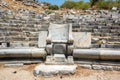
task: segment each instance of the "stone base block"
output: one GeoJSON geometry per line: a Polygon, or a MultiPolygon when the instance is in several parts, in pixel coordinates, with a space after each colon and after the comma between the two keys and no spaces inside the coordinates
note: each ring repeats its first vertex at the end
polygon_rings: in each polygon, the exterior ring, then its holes
{"type": "Polygon", "coordinates": [[[74,64],[73,56],[68,56],[68,58],[66,58],[64,54],[56,54],[53,56],[47,56],[45,64],[50,65],[64,65],[68,64],[66,65],[71,64],[69,65],[74,64]]]}
{"type": "Polygon", "coordinates": [[[78,65],[47,65],[41,64],[37,66],[36,66],[34,70],[34,75],[37,76],[42,76],[49,77],[55,75],[59,75],[57,74],[64,75],[75,74],[75,73],[77,66],[78,65]]]}

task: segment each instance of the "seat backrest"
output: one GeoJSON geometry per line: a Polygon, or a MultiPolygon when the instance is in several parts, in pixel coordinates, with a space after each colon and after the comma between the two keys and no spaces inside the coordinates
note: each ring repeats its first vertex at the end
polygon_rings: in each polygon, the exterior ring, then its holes
{"type": "Polygon", "coordinates": [[[60,41],[64,42],[67,42],[69,38],[69,24],[56,24],[50,23],[49,30],[49,35],[47,36],[51,36],[51,42],[62,42],[60,41]]]}

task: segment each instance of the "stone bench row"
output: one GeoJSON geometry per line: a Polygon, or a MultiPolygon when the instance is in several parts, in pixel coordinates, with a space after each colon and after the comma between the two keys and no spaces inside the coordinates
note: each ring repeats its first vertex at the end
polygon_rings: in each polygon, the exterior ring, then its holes
{"type": "Polygon", "coordinates": [[[120,44],[93,44],[92,43],[91,48],[120,48],[120,44]]]}
{"type": "Polygon", "coordinates": [[[22,31],[35,32],[40,31],[41,28],[39,27],[31,27],[33,28],[29,27],[20,27],[18,28],[14,27],[16,28],[12,27],[0,27],[0,31],[4,31],[9,32],[7,31],[11,32],[9,31],[15,31],[24,32],[22,31]]]}
{"type": "Polygon", "coordinates": [[[108,26],[100,25],[81,25],[77,26],[73,26],[73,28],[82,28],[95,29],[120,29],[120,26],[119,28],[120,25],[116,25],[111,26],[107,25],[108,26]]]}
{"type": "Polygon", "coordinates": [[[4,36],[0,37],[0,42],[6,42],[4,41],[8,42],[19,41],[24,41],[22,42],[27,41],[38,41],[38,36],[34,37],[33,36],[29,37],[28,37],[25,35],[19,35],[21,36],[17,35],[15,36],[4,36]]]}

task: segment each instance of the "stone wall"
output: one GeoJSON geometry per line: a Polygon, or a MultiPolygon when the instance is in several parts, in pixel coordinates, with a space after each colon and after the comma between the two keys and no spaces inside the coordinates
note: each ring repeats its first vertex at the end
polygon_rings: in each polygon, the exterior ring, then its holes
{"type": "Polygon", "coordinates": [[[44,27],[44,23],[46,24],[45,22],[40,20],[40,19],[28,11],[28,13],[23,13],[22,11],[22,14],[16,15],[14,15],[14,13],[8,11],[4,11],[0,10],[0,47],[4,48],[7,47],[13,47],[11,48],[16,47],[37,47],[38,45],[38,34],[41,29],[44,30],[45,30],[44,27]],[[20,16],[21,15],[23,16],[20,16]]]}
{"type": "Polygon", "coordinates": [[[55,22],[68,23],[72,23],[73,25],[73,31],[76,32],[91,32],[92,36],[92,43],[91,47],[94,48],[120,48],[120,14],[117,12],[109,12],[111,13],[106,14],[109,16],[103,16],[101,14],[93,15],[79,15],[77,19],[76,18],[72,18],[72,20],[68,19],[70,20],[61,18],[57,19],[53,16],[56,16],[52,14],[52,17],[51,15],[47,15],[47,17],[45,13],[38,14],[34,14],[36,13],[26,10],[20,10],[19,9],[18,14],[15,14],[10,11],[6,11],[0,10],[0,47],[4,48],[7,47],[38,47],[38,34],[40,30],[47,30],[49,22],[55,22]],[[116,14],[117,13],[117,16],[116,14]],[[109,15],[108,14],[111,14],[109,15]],[[44,15],[46,16],[43,16],[44,15]]]}
{"type": "MultiPolygon", "coordinates": [[[[116,12],[109,12],[105,15],[106,14],[102,15],[104,14],[91,15],[87,14],[89,15],[81,15],[80,19],[79,17],[79,21],[78,25],[74,25],[73,27],[73,31],[77,32],[81,31],[79,32],[91,32],[92,34],[92,43],[91,47],[96,48],[120,48],[120,14],[116,12]]],[[[74,24],[77,22],[73,23],[74,24]]]]}

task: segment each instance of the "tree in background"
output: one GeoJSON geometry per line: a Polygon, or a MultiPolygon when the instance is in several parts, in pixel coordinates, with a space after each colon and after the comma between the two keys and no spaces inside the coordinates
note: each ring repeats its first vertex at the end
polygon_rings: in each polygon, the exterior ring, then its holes
{"type": "Polygon", "coordinates": [[[101,0],[96,3],[96,4],[99,10],[100,9],[112,9],[112,7],[120,7],[118,5],[120,4],[114,0],[101,0]]]}
{"type": "Polygon", "coordinates": [[[70,9],[75,8],[76,4],[74,1],[65,1],[61,6],[61,8],[65,8],[70,9]]]}
{"type": "Polygon", "coordinates": [[[77,9],[88,9],[90,6],[89,2],[85,2],[87,3],[83,2],[83,0],[81,0],[77,2],[74,2],[77,0],[66,0],[61,6],[61,8],[74,9],[72,8],[77,9]]]}
{"type": "Polygon", "coordinates": [[[84,3],[86,2],[80,1],[78,2],[76,2],[75,10],[76,9],[83,9],[84,10],[90,8],[90,3],[88,2],[84,3]]]}
{"type": "MultiPolygon", "coordinates": [[[[120,8],[120,0],[88,0],[91,2],[85,2],[82,0],[77,1],[79,0],[65,0],[65,2],[59,7],[61,8],[72,9],[81,9],[86,10],[84,9],[89,9],[89,8],[94,6],[96,10],[97,9],[112,9],[112,7],[116,7],[120,8]]],[[[57,5],[52,5],[48,3],[44,3],[48,5],[48,9],[54,10],[58,10],[59,8],[57,5]]]]}
{"type": "Polygon", "coordinates": [[[102,1],[100,0],[90,0],[91,7],[95,5],[98,1],[102,1]]]}
{"type": "Polygon", "coordinates": [[[97,6],[98,9],[112,9],[112,7],[120,7],[120,0],[90,0],[91,8],[93,6],[97,6]]]}
{"type": "Polygon", "coordinates": [[[119,7],[120,9],[120,0],[116,0],[116,4],[118,8],[119,7]]]}
{"type": "Polygon", "coordinates": [[[49,4],[48,9],[54,10],[58,10],[60,8],[56,5],[50,5],[49,4]]]}

